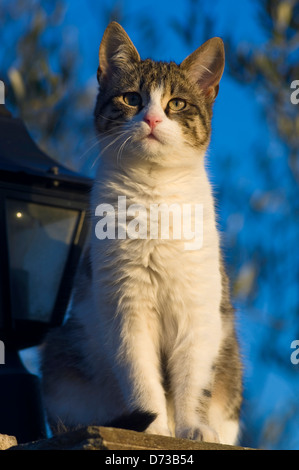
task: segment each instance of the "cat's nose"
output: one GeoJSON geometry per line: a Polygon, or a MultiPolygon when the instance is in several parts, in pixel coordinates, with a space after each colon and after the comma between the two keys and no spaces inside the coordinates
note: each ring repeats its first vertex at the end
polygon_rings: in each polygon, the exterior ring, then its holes
{"type": "Polygon", "coordinates": [[[162,122],[162,118],[157,114],[153,114],[147,113],[144,117],[144,121],[148,124],[152,131],[155,128],[158,123],[162,122]]]}

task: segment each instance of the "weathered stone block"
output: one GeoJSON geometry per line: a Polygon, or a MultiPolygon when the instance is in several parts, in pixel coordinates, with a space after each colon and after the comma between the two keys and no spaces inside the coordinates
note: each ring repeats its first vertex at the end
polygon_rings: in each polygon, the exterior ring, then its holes
{"type": "Polygon", "coordinates": [[[2,434],[0,434],[0,450],[5,450],[13,446],[15,446],[17,445],[17,441],[16,437],[8,435],[2,434]]]}
{"type": "Polygon", "coordinates": [[[248,450],[247,448],[202,442],[197,442],[184,439],[180,439],[163,436],[152,435],[131,431],[113,428],[109,428],[94,426],[90,426],[61,434],[48,439],[41,440],[12,447],[8,450],[117,450],[178,450],[176,451],[185,450],[189,451],[196,450],[248,450]]]}

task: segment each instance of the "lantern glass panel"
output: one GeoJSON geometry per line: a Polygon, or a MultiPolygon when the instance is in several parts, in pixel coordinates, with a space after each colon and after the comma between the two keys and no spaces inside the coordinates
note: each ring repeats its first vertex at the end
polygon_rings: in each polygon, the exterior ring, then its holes
{"type": "Polygon", "coordinates": [[[6,210],[9,250],[10,276],[12,307],[12,315],[14,319],[31,320],[42,322],[49,322],[51,317],[64,270],[80,214],[79,211],[19,200],[6,199],[6,210]]]}

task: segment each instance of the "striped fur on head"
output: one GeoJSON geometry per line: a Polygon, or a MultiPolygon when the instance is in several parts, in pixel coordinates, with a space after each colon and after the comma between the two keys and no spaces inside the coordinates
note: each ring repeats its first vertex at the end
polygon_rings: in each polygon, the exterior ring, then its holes
{"type": "MultiPolygon", "coordinates": [[[[100,138],[123,128],[128,129],[127,123],[143,119],[143,111],[149,104],[152,93],[157,89],[161,90],[161,106],[166,120],[174,121],[179,124],[184,140],[184,144],[205,151],[210,139],[211,129],[212,105],[218,92],[219,84],[224,68],[224,52],[223,43],[220,38],[210,39],[189,56],[179,65],[173,62],[157,62],[150,59],[141,60],[135,47],[124,30],[119,24],[112,22],[106,30],[100,47],[98,77],[100,87],[95,109],[95,124],[100,138]],[[138,93],[141,102],[136,106],[128,106],[124,101],[124,96],[128,93],[138,93]],[[182,100],[187,104],[181,111],[173,111],[168,104],[174,99],[182,100]]],[[[136,138],[132,138],[130,143],[136,143],[140,134],[136,138]]],[[[130,137],[128,132],[123,137],[130,137]]],[[[123,143],[120,137],[118,144],[123,143]]]]}

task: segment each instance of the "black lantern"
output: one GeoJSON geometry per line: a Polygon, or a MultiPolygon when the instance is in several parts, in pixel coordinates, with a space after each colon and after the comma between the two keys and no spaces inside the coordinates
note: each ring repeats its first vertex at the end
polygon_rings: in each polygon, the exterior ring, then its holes
{"type": "Polygon", "coordinates": [[[0,339],[4,348],[5,357],[4,364],[0,362],[0,433],[15,435],[20,443],[44,437],[44,424],[38,396],[39,390],[38,378],[27,372],[20,362],[18,351],[22,349],[40,344],[50,327],[61,325],[69,301],[74,277],[80,256],[89,228],[87,214],[88,196],[92,180],[81,176],[58,163],[39,149],[29,135],[22,121],[11,116],[4,106],[0,104],[0,301],[0,339]]]}

